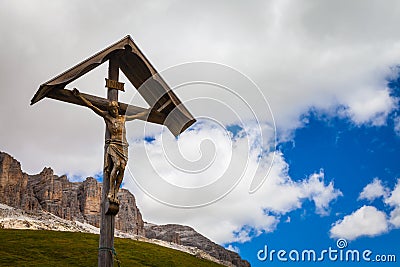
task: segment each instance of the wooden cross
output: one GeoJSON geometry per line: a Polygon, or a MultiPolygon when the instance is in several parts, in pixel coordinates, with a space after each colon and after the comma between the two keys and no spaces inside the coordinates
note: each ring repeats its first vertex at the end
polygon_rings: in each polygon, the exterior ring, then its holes
{"type": "MultiPolygon", "coordinates": [[[[138,119],[165,125],[176,137],[196,121],[151,64],[135,44],[130,36],[126,37],[40,86],[31,101],[31,106],[45,97],[74,104],[88,106],[90,103],[92,109],[100,115],[110,116],[106,114],[111,102],[118,103],[118,113],[126,117],[133,116],[138,119]],[[108,78],[106,77],[107,99],[70,90],[64,88],[68,84],[107,61],[109,61],[108,78]],[[120,69],[149,105],[148,109],[134,106],[118,102],[118,94],[119,90],[124,91],[123,84],[118,82],[120,69]]],[[[114,240],[115,216],[119,210],[119,203],[108,196],[110,192],[110,171],[103,170],[103,181],[101,207],[100,240],[99,239],[98,267],[113,266],[114,240]]],[[[107,159],[107,150],[110,146],[108,141],[112,135],[107,123],[105,135],[106,143],[104,153],[107,159]]]]}

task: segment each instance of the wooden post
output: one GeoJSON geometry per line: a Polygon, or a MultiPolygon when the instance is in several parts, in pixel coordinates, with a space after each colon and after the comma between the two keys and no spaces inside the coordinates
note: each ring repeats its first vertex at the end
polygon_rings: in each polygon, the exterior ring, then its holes
{"type": "MultiPolygon", "coordinates": [[[[103,181],[102,190],[101,209],[100,232],[99,246],[98,257],[98,267],[113,267],[113,255],[111,249],[114,249],[114,237],[115,219],[115,215],[106,214],[107,209],[109,200],[108,199],[107,194],[110,188],[110,178],[107,173],[103,169],[103,181]]],[[[113,58],[109,60],[108,79],[118,81],[119,75],[119,68],[118,61],[113,58]]],[[[108,88],[107,97],[108,101],[118,101],[118,90],[110,88],[108,88]]],[[[105,136],[105,140],[110,139],[110,133],[106,126],[105,136]]],[[[104,149],[104,154],[106,157],[107,146],[106,143],[104,149]]]]}

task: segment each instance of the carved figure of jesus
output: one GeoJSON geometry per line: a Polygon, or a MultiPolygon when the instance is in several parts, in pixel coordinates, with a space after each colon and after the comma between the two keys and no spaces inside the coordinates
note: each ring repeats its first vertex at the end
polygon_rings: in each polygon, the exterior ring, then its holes
{"type": "Polygon", "coordinates": [[[88,107],[104,119],[106,126],[110,133],[110,139],[105,140],[107,147],[104,162],[104,172],[108,174],[110,179],[110,189],[107,196],[110,201],[115,203],[119,203],[117,196],[118,191],[123,179],[125,168],[128,161],[128,143],[126,139],[126,135],[125,122],[145,117],[148,113],[147,111],[132,115],[120,115],[119,110],[118,101],[109,101],[108,111],[104,111],[95,106],[87,99],[81,95],[78,89],[74,88],[73,91],[74,96],[80,99],[88,107]]]}

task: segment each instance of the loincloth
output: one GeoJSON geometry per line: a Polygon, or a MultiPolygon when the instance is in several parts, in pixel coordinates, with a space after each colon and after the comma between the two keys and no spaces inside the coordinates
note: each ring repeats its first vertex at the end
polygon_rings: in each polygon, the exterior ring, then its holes
{"type": "Polygon", "coordinates": [[[112,162],[120,161],[121,164],[126,165],[126,164],[128,160],[128,144],[119,140],[117,140],[107,139],[105,143],[108,145],[106,150],[104,163],[104,170],[108,170],[111,165],[112,162]]]}

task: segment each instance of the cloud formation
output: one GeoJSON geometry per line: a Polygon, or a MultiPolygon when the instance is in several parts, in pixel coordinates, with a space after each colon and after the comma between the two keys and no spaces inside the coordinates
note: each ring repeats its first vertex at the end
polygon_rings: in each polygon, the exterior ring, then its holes
{"type": "Polygon", "coordinates": [[[359,237],[364,236],[369,236],[371,237],[387,232],[389,227],[385,213],[372,206],[365,206],[365,205],[360,208],[351,214],[346,216],[341,220],[337,221],[333,226],[330,231],[331,237],[336,238],[344,238],[348,240],[353,240],[359,237]]]}
{"type": "Polygon", "coordinates": [[[365,186],[360,194],[358,199],[363,200],[361,199],[365,199],[371,201],[372,201],[377,198],[387,196],[387,188],[384,187],[381,180],[377,178],[374,178],[373,182],[365,186]]]}
{"type": "MultiPolygon", "coordinates": [[[[125,180],[124,186],[133,192],[141,200],[137,202],[141,209],[145,210],[144,219],[156,223],[177,223],[192,226],[201,233],[219,243],[242,242],[248,241],[264,232],[271,232],[275,230],[283,215],[302,207],[304,202],[310,201],[314,204],[316,213],[320,215],[328,215],[331,203],[343,194],[334,185],[332,181],[328,181],[323,171],[310,174],[306,179],[294,181],[288,174],[288,166],[281,153],[276,152],[274,163],[264,184],[253,194],[249,194],[249,189],[257,169],[262,173],[268,172],[270,165],[259,162],[260,156],[253,154],[257,147],[257,136],[250,136],[254,131],[246,134],[238,133],[231,140],[231,145],[226,147],[223,129],[203,126],[200,130],[186,132],[178,139],[161,140],[161,134],[155,136],[151,143],[143,143],[141,139],[131,146],[132,151],[140,151],[140,146],[145,146],[147,153],[138,153],[132,157],[132,176],[125,180]],[[196,172],[186,172],[181,169],[177,169],[166,158],[165,147],[179,147],[183,155],[188,155],[190,159],[195,159],[197,153],[206,159],[212,159],[207,154],[215,152],[217,156],[206,171],[196,172]],[[214,176],[218,173],[227,174],[243,173],[243,175],[233,189],[216,202],[209,202],[197,208],[183,208],[168,206],[162,203],[191,203],[207,198],[217,192],[224,192],[212,187],[203,193],[202,188],[208,184],[224,180],[223,176],[214,176]],[[201,143],[209,139],[215,146],[215,150],[201,149],[201,143]],[[227,168],[226,162],[232,160],[233,155],[244,155],[232,165],[227,168]],[[162,180],[181,186],[174,189],[162,185],[162,180]],[[192,189],[190,196],[184,198],[185,194],[180,192],[188,187],[192,189]],[[137,187],[149,184],[147,195],[137,187]],[[246,149],[249,145],[252,148],[248,157],[246,149]],[[246,161],[246,169],[243,170],[243,165],[240,161],[246,161]],[[218,158],[218,154],[225,156],[218,158]]],[[[270,162],[275,152],[271,151],[261,157],[263,162],[270,162]]],[[[203,163],[198,160],[200,168],[203,163]]],[[[226,189],[231,189],[229,184],[226,189]]]]}
{"type": "Polygon", "coordinates": [[[396,228],[400,228],[400,179],[398,179],[395,188],[385,200],[385,203],[391,206],[393,209],[390,214],[390,223],[396,228]]]}
{"type": "Polygon", "coordinates": [[[400,178],[392,191],[389,188],[382,185],[382,181],[378,178],[374,178],[374,180],[369,184],[365,186],[358,199],[372,201],[377,198],[383,197],[382,201],[389,206],[390,213],[388,215],[385,211],[378,210],[375,206],[365,205],[352,213],[352,214],[344,216],[344,218],[335,222],[330,231],[331,238],[345,238],[349,240],[352,240],[362,236],[374,236],[379,235],[400,227],[400,178]]]}

